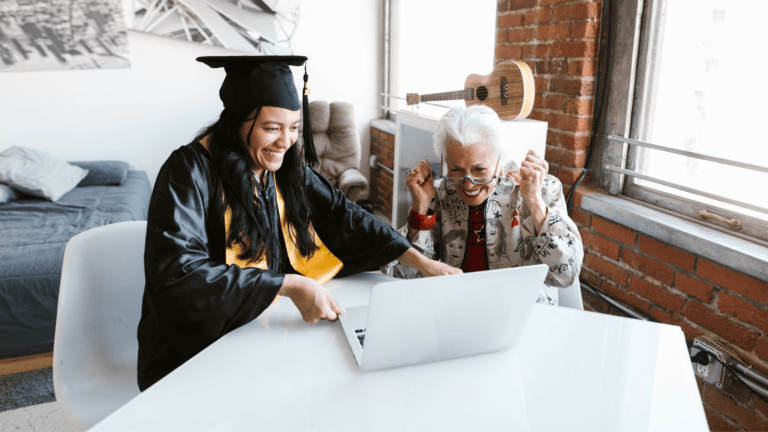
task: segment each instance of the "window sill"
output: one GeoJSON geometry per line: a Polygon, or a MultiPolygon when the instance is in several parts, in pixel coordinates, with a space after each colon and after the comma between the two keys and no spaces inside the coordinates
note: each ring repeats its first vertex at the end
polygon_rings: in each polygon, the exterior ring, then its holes
{"type": "Polygon", "coordinates": [[[395,135],[396,125],[394,121],[386,119],[371,119],[371,127],[392,135],[395,135]]]}
{"type": "Polygon", "coordinates": [[[677,217],[623,198],[603,193],[584,193],[581,200],[581,208],[599,216],[630,228],[653,238],[714,262],[741,272],[762,281],[768,281],[768,247],[763,246],[677,217]]]}

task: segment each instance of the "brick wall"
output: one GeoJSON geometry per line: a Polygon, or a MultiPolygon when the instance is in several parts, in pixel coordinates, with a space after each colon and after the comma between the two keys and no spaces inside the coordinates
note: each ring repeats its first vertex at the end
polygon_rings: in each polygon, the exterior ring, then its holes
{"type": "MultiPolygon", "coordinates": [[[[392,213],[393,191],[393,177],[390,172],[380,167],[371,168],[371,174],[370,198],[387,217],[391,217],[392,213]]],[[[385,132],[375,128],[371,128],[371,145],[370,154],[378,157],[380,163],[393,170],[394,150],[394,136],[385,132]]]]}
{"type": "MultiPolygon", "coordinates": [[[[581,279],[592,286],[664,323],[681,326],[687,340],[705,334],[724,342],[759,373],[768,374],[768,284],[691,253],[661,242],[580,208],[582,195],[590,193],[604,193],[591,187],[578,188],[570,215],[577,224],[584,241],[585,257],[581,279]]],[[[697,379],[711,430],[740,430],[759,431],[768,430],[768,404],[756,397],[743,384],[737,383],[724,391],[697,379]]],[[[603,301],[587,292],[582,290],[586,310],[604,313],[613,313],[603,301]]]]}
{"type": "MultiPolygon", "coordinates": [[[[584,240],[585,260],[581,278],[591,285],[665,323],[680,326],[688,340],[700,335],[708,335],[726,343],[758,372],[768,375],[768,284],[698,256],[692,251],[684,251],[580,208],[583,193],[604,193],[588,185],[580,187],[575,196],[571,217],[576,221],[584,240]]],[[[550,165],[550,172],[562,181],[566,190],[574,183],[584,164],[591,134],[594,82],[602,2],[579,0],[498,0],[498,11],[496,56],[498,62],[511,59],[527,61],[534,71],[536,86],[535,107],[530,117],[548,122],[546,158],[550,165]]],[[[768,405],[739,382],[723,391],[697,379],[709,425],[712,430],[768,430],[768,405]]],[[[392,176],[381,168],[372,171],[371,196],[387,214],[391,214],[392,176]]],[[[382,163],[392,168],[394,136],[372,128],[372,154],[378,154],[382,163]]],[[[585,309],[599,313],[616,313],[599,299],[583,290],[585,309]]]]}
{"type": "MultiPolygon", "coordinates": [[[[692,251],[684,251],[581,209],[580,202],[583,193],[603,193],[596,189],[581,186],[576,195],[571,215],[578,225],[585,244],[585,260],[581,278],[591,285],[665,323],[680,326],[688,340],[700,335],[708,335],[726,343],[757,371],[768,375],[768,284],[698,256],[692,251]]],[[[535,107],[530,117],[548,122],[547,155],[551,173],[562,181],[566,189],[575,182],[584,164],[591,134],[594,83],[602,2],[579,0],[498,0],[496,57],[498,62],[511,59],[527,61],[534,71],[536,87],[535,107]]],[[[768,405],[739,382],[724,391],[698,380],[707,419],[712,430],[768,430],[768,405]]],[[[585,309],[601,313],[616,313],[601,300],[584,291],[585,309]]]]}
{"type": "Polygon", "coordinates": [[[559,178],[566,187],[572,185],[578,177],[585,162],[590,135],[593,105],[593,89],[596,63],[601,3],[591,1],[529,0],[499,0],[498,5],[497,38],[495,53],[498,62],[512,59],[526,61],[534,72],[536,92],[534,108],[529,118],[548,122],[549,128],[546,151],[551,173],[559,178]]]}

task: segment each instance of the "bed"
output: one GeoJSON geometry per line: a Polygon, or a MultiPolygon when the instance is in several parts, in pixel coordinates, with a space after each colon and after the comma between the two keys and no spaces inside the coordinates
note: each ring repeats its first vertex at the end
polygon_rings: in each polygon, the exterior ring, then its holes
{"type": "Polygon", "coordinates": [[[124,181],[119,185],[77,186],[54,202],[36,198],[24,197],[0,204],[0,359],[50,352],[53,348],[59,286],[65,245],[71,237],[90,228],[118,222],[134,220],[146,220],[151,190],[149,179],[144,171],[128,170],[124,181]]]}

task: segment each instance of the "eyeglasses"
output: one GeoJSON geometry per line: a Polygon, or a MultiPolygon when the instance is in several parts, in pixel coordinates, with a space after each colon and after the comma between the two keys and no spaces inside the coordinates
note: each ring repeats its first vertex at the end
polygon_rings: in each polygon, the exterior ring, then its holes
{"type": "MultiPolygon", "coordinates": [[[[475,184],[480,185],[486,185],[490,183],[495,180],[499,176],[495,175],[491,177],[474,177],[467,175],[461,176],[463,177],[444,176],[443,177],[447,183],[454,185],[458,185],[462,184],[467,180],[475,184]]],[[[500,160],[500,156],[499,154],[494,172],[498,172],[498,168],[500,160]]],[[[441,155],[441,167],[443,164],[443,155],[441,155]]]]}

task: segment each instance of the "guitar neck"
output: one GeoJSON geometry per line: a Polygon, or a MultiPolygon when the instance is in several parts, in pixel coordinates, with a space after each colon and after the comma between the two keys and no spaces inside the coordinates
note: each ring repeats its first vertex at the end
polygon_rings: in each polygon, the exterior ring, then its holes
{"type": "Polygon", "coordinates": [[[437,101],[454,100],[474,100],[474,88],[469,88],[463,90],[423,95],[419,96],[421,102],[437,101]]]}

